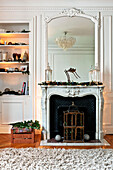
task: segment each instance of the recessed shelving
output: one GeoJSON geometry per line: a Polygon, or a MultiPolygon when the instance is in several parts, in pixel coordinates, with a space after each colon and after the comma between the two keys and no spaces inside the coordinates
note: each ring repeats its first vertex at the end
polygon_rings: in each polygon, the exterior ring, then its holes
{"type": "Polygon", "coordinates": [[[0,23],[1,28],[0,37],[0,80],[0,91],[2,91],[3,92],[5,88],[13,89],[14,91],[18,91],[18,90],[22,91],[23,88],[27,93],[25,93],[25,95],[29,95],[29,78],[30,80],[29,71],[29,38],[31,33],[29,30],[29,23],[0,23]],[[2,31],[3,29],[3,33],[2,31]],[[24,87],[23,85],[24,83],[24,87]]]}

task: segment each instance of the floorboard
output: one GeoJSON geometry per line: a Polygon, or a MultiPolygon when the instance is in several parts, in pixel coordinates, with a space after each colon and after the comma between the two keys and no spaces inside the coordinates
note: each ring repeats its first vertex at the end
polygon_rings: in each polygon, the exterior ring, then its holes
{"type": "Polygon", "coordinates": [[[6,148],[10,147],[17,148],[25,148],[29,147],[38,148],[52,148],[50,149],[54,148],[58,148],[73,149],[91,149],[102,148],[106,149],[104,148],[112,148],[113,150],[113,135],[105,135],[105,137],[104,138],[108,141],[106,142],[110,143],[110,146],[40,146],[41,136],[40,134],[36,135],[35,136],[35,143],[33,144],[12,144],[11,141],[11,135],[9,134],[0,134],[0,148],[6,148]]]}

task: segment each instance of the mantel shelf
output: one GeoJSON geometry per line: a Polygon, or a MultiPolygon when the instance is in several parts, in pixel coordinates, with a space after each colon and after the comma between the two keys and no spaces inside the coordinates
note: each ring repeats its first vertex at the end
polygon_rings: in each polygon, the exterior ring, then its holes
{"type": "Polygon", "coordinates": [[[41,88],[68,88],[66,87],[71,88],[104,88],[104,85],[93,85],[89,86],[81,85],[41,85],[41,88]]]}

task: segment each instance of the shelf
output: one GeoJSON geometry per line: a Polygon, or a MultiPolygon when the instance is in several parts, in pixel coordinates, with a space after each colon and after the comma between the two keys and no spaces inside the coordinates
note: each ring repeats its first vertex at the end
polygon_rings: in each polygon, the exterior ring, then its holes
{"type": "Polygon", "coordinates": [[[0,33],[0,38],[29,38],[29,33],[0,33]]]}
{"type": "Polygon", "coordinates": [[[0,45],[0,48],[29,48],[29,45],[0,45]]]}
{"type": "Polygon", "coordinates": [[[13,61],[11,62],[0,62],[1,66],[3,64],[21,64],[19,65],[24,64],[29,64],[29,61],[24,62],[20,62],[16,61],[15,62],[13,61]]]}
{"type": "Polygon", "coordinates": [[[0,74],[19,74],[28,75],[28,74],[20,72],[0,72],[0,74]]]}
{"type": "Polygon", "coordinates": [[[29,95],[20,95],[8,94],[3,94],[5,95],[0,95],[0,99],[3,98],[1,99],[6,98],[10,98],[8,99],[12,98],[14,99],[15,98],[27,98],[31,96],[29,95]]]}

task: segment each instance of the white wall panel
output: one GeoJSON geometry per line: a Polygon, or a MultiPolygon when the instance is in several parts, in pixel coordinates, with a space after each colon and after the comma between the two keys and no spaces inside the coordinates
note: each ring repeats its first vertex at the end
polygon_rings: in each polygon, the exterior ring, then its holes
{"type": "Polygon", "coordinates": [[[108,103],[104,105],[104,109],[103,120],[103,125],[106,126],[111,126],[112,124],[112,120],[111,113],[112,109],[111,111],[111,105],[112,104],[108,103]]]}
{"type": "Polygon", "coordinates": [[[14,123],[18,121],[23,121],[24,119],[24,102],[22,101],[9,101],[5,100],[7,101],[2,101],[2,124],[5,124],[14,123]]]}
{"type": "Polygon", "coordinates": [[[101,65],[103,64],[103,81],[105,86],[104,101],[105,105],[104,103],[103,121],[103,125],[104,131],[106,134],[113,134],[113,109],[112,104],[113,106],[112,94],[113,89],[112,84],[113,80],[112,75],[112,69],[113,65],[112,58],[112,15],[109,14],[111,13],[107,11],[106,15],[104,12],[103,21],[103,62],[102,61],[101,65]]]}
{"type": "Polygon", "coordinates": [[[111,90],[111,77],[112,71],[111,67],[112,69],[111,64],[112,58],[111,53],[112,55],[111,51],[112,49],[111,45],[112,39],[112,20],[111,22],[112,17],[110,16],[104,16],[103,21],[104,27],[103,31],[104,49],[104,72],[103,79],[105,87],[105,91],[108,92],[112,91],[111,90]]]}

